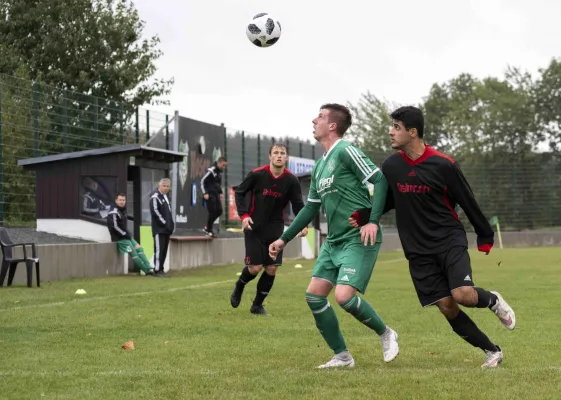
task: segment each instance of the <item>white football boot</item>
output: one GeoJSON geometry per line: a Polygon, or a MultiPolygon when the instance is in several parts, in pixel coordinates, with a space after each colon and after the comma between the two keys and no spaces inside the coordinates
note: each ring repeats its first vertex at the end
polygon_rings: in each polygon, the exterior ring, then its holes
{"type": "Polygon", "coordinates": [[[318,368],[324,368],[343,367],[347,367],[351,368],[354,367],[355,363],[353,358],[347,350],[346,352],[342,352],[334,356],[331,360],[324,364],[317,367],[318,368]]]}
{"type": "Polygon", "coordinates": [[[386,330],[380,337],[382,344],[384,360],[386,362],[390,362],[396,358],[399,353],[398,336],[397,332],[396,332],[388,326],[386,326],[386,330]]]}
{"type": "Polygon", "coordinates": [[[498,365],[502,362],[503,358],[503,353],[501,349],[497,345],[498,351],[496,352],[485,350],[486,355],[486,359],[485,363],[483,363],[481,367],[484,368],[493,368],[498,367],[498,365]]]}
{"type": "Polygon", "coordinates": [[[498,300],[494,306],[491,309],[497,316],[501,322],[507,329],[512,330],[515,328],[516,320],[514,311],[502,297],[498,292],[490,291],[497,296],[498,300]]]}

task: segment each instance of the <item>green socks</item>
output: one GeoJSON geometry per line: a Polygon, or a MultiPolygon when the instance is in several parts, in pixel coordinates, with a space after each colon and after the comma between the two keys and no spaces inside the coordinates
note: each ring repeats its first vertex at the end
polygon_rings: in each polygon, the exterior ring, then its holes
{"type": "Polygon", "coordinates": [[[152,268],[149,261],[145,255],[142,247],[139,248],[131,252],[131,256],[135,265],[141,270],[145,273],[148,273],[152,268]]]}
{"type": "Polygon", "coordinates": [[[374,330],[379,335],[384,334],[386,327],[386,325],[378,314],[367,301],[355,295],[349,300],[341,305],[344,309],[365,325],[374,330]]]}
{"type": "Polygon", "coordinates": [[[137,248],[137,253],[147,269],[145,272],[151,271],[149,270],[152,269],[150,262],[145,255],[142,247],[141,246],[138,250],[137,248]]]}
{"type": "Polygon", "coordinates": [[[306,292],[306,300],[314,316],[317,328],[330,348],[337,354],[347,350],[346,344],[339,327],[337,316],[325,296],[319,296],[306,292]]]}

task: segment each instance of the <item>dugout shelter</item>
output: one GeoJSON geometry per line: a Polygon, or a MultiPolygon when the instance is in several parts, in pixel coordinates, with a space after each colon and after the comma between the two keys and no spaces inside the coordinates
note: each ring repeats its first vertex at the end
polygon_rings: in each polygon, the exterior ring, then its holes
{"type": "Polygon", "coordinates": [[[35,172],[36,185],[35,194],[37,230],[65,236],[76,237],[96,242],[108,242],[110,238],[106,223],[106,217],[117,193],[125,193],[127,197],[127,213],[129,217],[129,229],[134,238],[148,250],[152,246],[145,241],[151,238],[151,219],[149,207],[149,198],[161,178],[169,177],[172,164],[183,160],[186,154],[137,144],[130,144],[18,160],[18,166],[35,172]]]}

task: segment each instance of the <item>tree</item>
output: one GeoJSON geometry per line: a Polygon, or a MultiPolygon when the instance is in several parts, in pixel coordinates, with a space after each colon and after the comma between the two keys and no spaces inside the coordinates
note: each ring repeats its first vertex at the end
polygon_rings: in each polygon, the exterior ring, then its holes
{"type": "Polygon", "coordinates": [[[542,126],[544,137],[548,144],[551,151],[557,152],[561,152],[561,61],[553,59],[547,67],[539,70],[540,76],[537,81],[535,87],[536,110],[539,122],[542,126]]]}
{"type": "MultiPolygon", "coordinates": [[[[173,80],[150,80],[156,72],[155,61],[163,54],[158,48],[159,38],[142,39],[144,24],[130,0],[0,0],[0,43],[9,43],[11,52],[25,62],[32,80],[40,78],[46,84],[63,90],[74,91],[118,102],[125,102],[137,107],[158,97],[169,93],[173,80]]],[[[0,73],[13,74],[15,63],[3,63],[0,73]]]]}
{"type": "Polygon", "coordinates": [[[29,73],[23,65],[15,73],[15,77],[0,77],[0,103],[1,107],[0,124],[2,134],[0,150],[1,154],[0,169],[2,173],[0,184],[3,196],[0,217],[0,224],[21,226],[30,224],[34,220],[35,212],[35,185],[33,173],[24,170],[17,165],[18,160],[35,157],[36,143],[45,140],[45,133],[48,132],[50,122],[45,112],[33,102],[32,87],[29,77],[29,73]]]}
{"type": "Polygon", "coordinates": [[[146,103],[158,101],[159,97],[169,93],[173,80],[153,79],[156,69],[155,62],[163,54],[158,48],[159,40],[157,36],[147,39],[142,38],[144,23],[130,0],[52,0],[48,1],[32,0],[0,0],[0,43],[10,43],[10,57],[0,63],[0,73],[13,75],[16,67],[25,65],[33,82],[43,82],[34,86],[34,96],[46,98],[44,106],[51,117],[50,135],[47,139],[61,142],[59,147],[49,146],[49,152],[65,152],[113,145],[119,143],[122,127],[133,114],[135,108],[146,103]]]}
{"type": "Polygon", "coordinates": [[[361,97],[356,105],[348,104],[348,106],[354,116],[354,122],[349,131],[348,136],[349,140],[361,148],[366,153],[370,155],[373,159],[377,159],[391,153],[391,142],[388,133],[392,121],[389,115],[394,109],[398,107],[396,104],[380,99],[369,92],[365,92],[361,97]]]}
{"type": "MultiPolygon", "coordinates": [[[[559,188],[554,159],[550,155],[537,153],[536,149],[547,137],[552,142],[561,139],[561,94],[561,63],[554,61],[543,71],[541,78],[536,82],[529,73],[510,66],[502,78],[490,77],[480,79],[465,73],[443,83],[435,83],[421,106],[425,115],[425,141],[439,150],[449,154],[459,162],[480,204],[487,215],[498,215],[508,228],[522,229],[546,226],[554,222],[552,208],[561,195],[559,188]],[[543,209],[536,210],[537,205],[544,205],[543,209]]],[[[377,151],[387,152],[389,148],[387,137],[389,103],[367,92],[353,109],[357,117],[355,126],[352,131],[353,139],[370,153],[377,151]]],[[[471,225],[464,214],[459,212],[463,224],[470,229],[471,225]]]]}
{"type": "Polygon", "coordinates": [[[434,84],[424,102],[423,107],[425,111],[425,133],[428,141],[441,151],[458,155],[466,155],[470,153],[479,153],[481,149],[481,106],[478,91],[481,85],[480,81],[469,74],[461,74],[458,76],[443,84],[434,84]]]}

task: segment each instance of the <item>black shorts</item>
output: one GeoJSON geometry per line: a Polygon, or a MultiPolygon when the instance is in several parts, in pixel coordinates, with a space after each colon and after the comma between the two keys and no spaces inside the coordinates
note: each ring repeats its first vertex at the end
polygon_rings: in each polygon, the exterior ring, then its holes
{"type": "Polygon", "coordinates": [[[423,307],[431,305],[444,298],[451,297],[451,291],[457,288],[467,286],[474,286],[470,258],[467,247],[457,246],[451,248],[443,253],[435,255],[413,255],[409,257],[409,267],[412,280],[420,302],[423,307]]]}
{"type": "Polygon", "coordinates": [[[283,251],[279,252],[279,253],[274,261],[269,255],[269,245],[278,239],[278,237],[274,239],[264,238],[262,234],[249,231],[244,231],[245,241],[245,262],[246,266],[254,266],[258,265],[269,266],[280,266],[282,263],[282,259],[283,251]]]}

